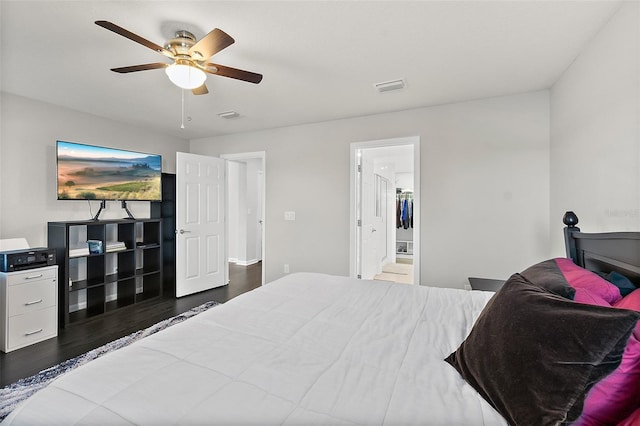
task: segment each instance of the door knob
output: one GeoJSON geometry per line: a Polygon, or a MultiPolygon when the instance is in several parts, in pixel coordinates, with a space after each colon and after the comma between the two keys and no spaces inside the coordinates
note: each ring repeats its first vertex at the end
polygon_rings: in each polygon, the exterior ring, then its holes
{"type": "Polygon", "coordinates": [[[179,232],[181,234],[188,233],[192,232],[191,231],[180,229],[180,230],[176,232],[179,232]]]}

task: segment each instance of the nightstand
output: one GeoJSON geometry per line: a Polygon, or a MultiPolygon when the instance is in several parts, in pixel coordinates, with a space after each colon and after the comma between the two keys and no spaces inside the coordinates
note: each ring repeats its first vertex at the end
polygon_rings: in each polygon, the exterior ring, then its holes
{"type": "Polygon", "coordinates": [[[492,291],[496,292],[505,284],[505,280],[494,279],[470,277],[468,279],[472,289],[473,290],[492,291]]]}
{"type": "Polygon", "coordinates": [[[15,272],[0,273],[0,349],[5,353],[57,336],[58,327],[58,308],[57,304],[58,294],[57,288],[58,272],[58,265],[15,272]]]}

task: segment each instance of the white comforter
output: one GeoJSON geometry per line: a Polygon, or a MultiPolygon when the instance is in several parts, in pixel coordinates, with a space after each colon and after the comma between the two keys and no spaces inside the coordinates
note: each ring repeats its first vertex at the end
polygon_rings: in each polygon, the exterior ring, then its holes
{"type": "Polygon", "coordinates": [[[443,359],[461,344],[492,293],[413,286],[316,274],[303,273],[289,275],[122,349],[106,355],[63,376],[22,404],[5,420],[5,424],[141,424],[300,425],[313,424],[410,425],[505,425],[504,421],[443,359]]]}

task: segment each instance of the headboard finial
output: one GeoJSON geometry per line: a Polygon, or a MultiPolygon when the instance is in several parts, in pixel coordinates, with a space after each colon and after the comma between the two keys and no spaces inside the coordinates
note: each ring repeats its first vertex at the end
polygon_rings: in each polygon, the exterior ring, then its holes
{"type": "Polygon", "coordinates": [[[572,211],[568,211],[564,214],[563,221],[563,222],[566,226],[571,228],[576,226],[577,225],[579,220],[578,219],[577,215],[572,211]]]}
{"type": "Polygon", "coordinates": [[[577,252],[576,241],[574,237],[581,230],[576,226],[578,223],[578,218],[576,214],[572,211],[567,211],[563,217],[563,222],[566,226],[564,229],[564,234],[566,253],[566,257],[572,259],[578,266],[580,261],[577,257],[577,252]]]}

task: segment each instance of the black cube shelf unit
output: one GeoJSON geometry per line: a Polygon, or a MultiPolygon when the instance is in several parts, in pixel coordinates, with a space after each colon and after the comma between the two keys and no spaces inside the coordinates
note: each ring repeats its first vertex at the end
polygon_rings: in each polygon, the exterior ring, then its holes
{"type": "Polygon", "coordinates": [[[48,247],[55,249],[59,268],[59,323],[61,327],[78,322],[127,306],[162,295],[162,219],[126,219],[116,220],[48,222],[48,247]],[[100,253],[89,253],[88,240],[102,241],[102,249],[100,253]]]}

